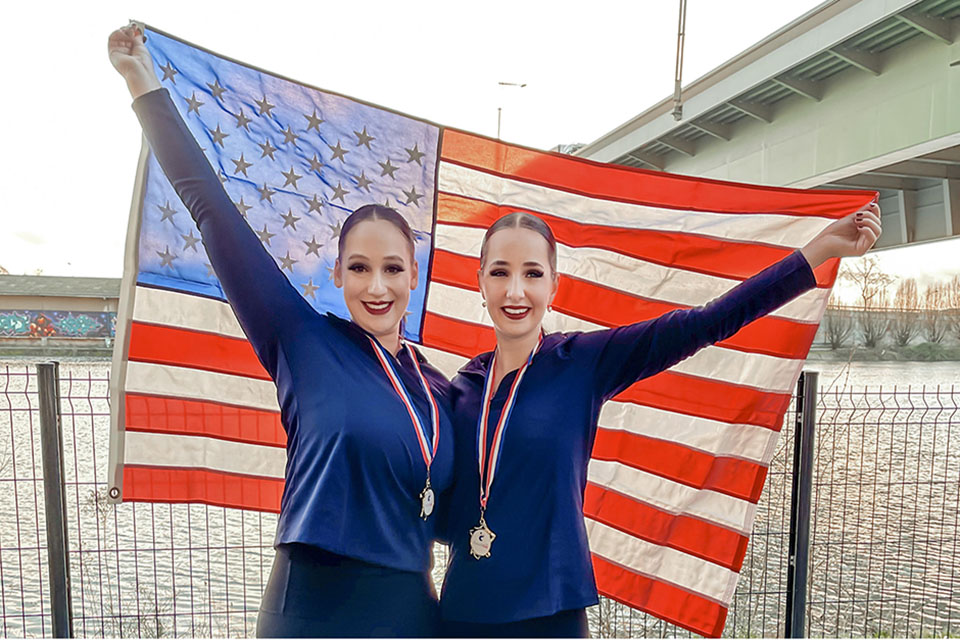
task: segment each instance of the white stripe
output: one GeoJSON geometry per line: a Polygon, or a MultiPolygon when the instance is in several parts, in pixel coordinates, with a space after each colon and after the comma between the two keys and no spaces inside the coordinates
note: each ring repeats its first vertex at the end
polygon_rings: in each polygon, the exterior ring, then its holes
{"type": "Polygon", "coordinates": [[[126,431],[124,463],[130,465],[144,465],[168,467],[199,468],[239,474],[283,479],[286,461],[286,452],[284,448],[228,441],[210,437],[126,431]]]}
{"type": "Polygon", "coordinates": [[[611,430],[620,430],[677,444],[716,456],[726,456],[746,460],[767,466],[772,458],[779,433],[770,429],[746,424],[727,423],[636,404],[613,401],[609,401],[602,406],[598,423],[600,427],[611,430]]]}
{"type": "Polygon", "coordinates": [[[238,338],[246,338],[231,307],[225,302],[199,296],[171,291],[138,286],[135,292],[133,320],[148,323],[188,329],[238,338]]]}
{"type": "MultiPolygon", "coordinates": [[[[702,305],[722,295],[739,284],[739,280],[709,275],[674,267],[669,267],[627,256],[610,250],[591,248],[575,248],[557,243],[558,271],[562,274],[617,289],[629,294],[665,303],[690,306],[702,305]]],[[[438,223],[436,230],[436,246],[441,249],[469,257],[479,258],[482,239],[486,230],[438,223]]],[[[807,323],[816,323],[831,292],[827,289],[813,288],[769,315],[807,323]]]]}
{"type": "Polygon", "coordinates": [[[672,548],[648,542],[588,518],[586,524],[591,551],[600,557],[648,577],[664,581],[726,605],[732,600],[738,574],[724,567],[672,548]]]}
{"type": "Polygon", "coordinates": [[[418,345],[418,349],[427,359],[430,364],[444,374],[448,379],[452,379],[463,365],[467,363],[468,359],[453,353],[447,352],[439,349],[418,345]]]}
{"type": "MultiPolygon", "coordinates": [[[[779,433],[767,428],[746,424],[728,423],[627,402],[621,402],[610,400],[602,406],[598,422],[600,427],[610,430],[621,430],[677,444],[712,455],[737,458],[767,466],[772,458],[779,433]]],[[[453,377],[468,359],[443,350],[421,346],[417,347],[431,363],[449,378],[453,377]]]]}
{"type": "Polygon", "coordinates": [[[722,239],[771,244],[792,248],[801,247],[834,220],[829,218],[778,214],[746,214],[740,215],[680,210],[624,203],[571,193],[494,175],[457,165],[441,162],[439,171],[438,190],[507,207],[515,207],[566,218],[578,222],[622,228],[642,229],[689,233],[722,239]]]}
{"type": "Polygon", "coordinates": [[[270,411],[280,411],[276,387],[272,381],[189,368],[130,361],[128,363],[125,391],[129,392],[209,401],[270,411]]]}
{"type": "MultiPolygon", "coordinates": [[[[687,359],[673,366],[669,370],[689,375],[751,387],[767,391],[784,392],[792,390],[803,361],[741,351],[720,346],[708,346],[687,359]]],[[[476,292],[435,282],[431,284],[431,292],[427,306],[427,311],[492,327],[492,323],[486,310],[481,305],[482,297],[476,292]]],[[[557,312],[552,312],[546,315],[543,324],[546,332],[597,331],[607,327],[557,312]]]]}
{"type": "Polygon", "coordinates": [[[591,459],[588,468],[588,478],[590,482],[676,515],[683,514],[702,519],[747,535],[753,522],[756,506],[747,501],[706,489],[698,489],[615,462],[591,459]]]}

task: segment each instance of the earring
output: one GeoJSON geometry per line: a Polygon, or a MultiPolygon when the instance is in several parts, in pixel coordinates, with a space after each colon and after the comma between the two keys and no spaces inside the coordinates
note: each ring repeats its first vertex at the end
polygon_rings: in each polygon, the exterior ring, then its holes
{"type": "Polygon", "coordinates": [[[548,305],[547,310],[548,312],[552,312],[552,305],[548,305]]]}
{"type": "Polygon", "coordinates": [[[487,304],[486,300],[484,299],[481,304],[482,306],[482,307],[486,308],[487,304]]]}

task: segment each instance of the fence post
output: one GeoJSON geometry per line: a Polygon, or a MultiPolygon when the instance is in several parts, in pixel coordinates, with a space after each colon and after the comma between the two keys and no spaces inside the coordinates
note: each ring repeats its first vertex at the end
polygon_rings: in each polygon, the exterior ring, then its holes
{"type": "Polygon", "coordinates": [[[53,638],[73,638],[73,631],[68,553],[68,541],[66,517],[66,499],[64,481],[63,442],[60,411],[59,378],[59,365],[55,362],[37,364],[42,458],[49,575],[53,629],[53,638]]]}
{"type": "Polygon", "coordinates": [[[789,534],[789,558],[787,576],[786,622],[784,636],[788,638],[805,638],[805,622],[809,553],[814,444],[818,387],[818,371],[803,371],[798,381],[795,430],[794,465],[791,500],[791,514],[789,534]]]}

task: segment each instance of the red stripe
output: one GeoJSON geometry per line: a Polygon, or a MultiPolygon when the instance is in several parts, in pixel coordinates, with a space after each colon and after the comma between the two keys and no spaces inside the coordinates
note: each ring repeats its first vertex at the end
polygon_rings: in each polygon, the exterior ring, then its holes
{"type": "Polygon", "coordinates": [[[517,147],[457,130],[445,129],[441,153],[443,160],[503,176],[511,177],[560,190],[629,203],[688,210],[699,210],[733,214],[764,213],[840,218],[865,206],[878,197],[877,192],[861,191],[801,190],[732,183],[659,172],[653,172],[517,147]]]}
{"type": "Polygon", "coordinates": [[[742,566],[748,542],[748,537],[732,530],[685,515],[676,515],[662,511],[652,506],[588,482],[584,496],[584,513],[587,517],[634,536],[652,543],[670,547],[738,572],[742,566]]]}
{"type": "Polygon", "coordinates": [[[788,393],[778,394],[682,374],[670,371],[665,371],[636,383],[615,398],[620,401],[624,401],[724,422],[756,425],[779,431],[782,424],[783,415],[792,396],[788,393]]]}
{"type": "Polygon", "coordinates": [[[605,596],[654,615],[676,625],[708,637],[720,637],[725,623],[727,608],[715,602],[672,585],[634,572],[593,555],[594,570],[599,592],[605,596]]]}
{"type": "MultiPolygon", "coordinates": [[[[452,194],[440,193],[438,199],[438,222],[474,228],[486,229],[507,212],[524,211],[535,214],[549,224],[559,243],[572,247],[589,247],[608,250],[657,264],[725,278],[743,280],[788,256],[793,250],[760,244],[724,240],[687,233],[622,228],[576,222],[562,217],[511,207],[505,207],[452,194]]],[[[819,287],[832,287],[840,260],[833,259],[814,270],[819,287]]]]}
{"type": "Polygon", "coordinates": [[[263,380],[271,379],[257,358],[250,343],[245,339],[172,327],[148,324],[134,321],[131,325],[128,359],[132,361],[187,367],[245,376],[263,380]]]}
{"type": "Polygon", "coordinates": [[[180,503],[199,503],[217,506],[279,513],[284,481],[280,479],[258,478],[201,469],[147,467],[124,465],[123,488],[123,501],[139,502],[180,503]]]}
{"type": "Polygon", "coordinates": [[[432,313],[427,311],[424,315],[423,332],[423,344],[428,347],[434,348],[453,353],[469,359],[481,353],[492,351],[496,345],[496,337],[492,328],[432,313]]]}
{"type": "Polygon", "coordinates": [[[125,393],[125,426],[127,430],[210,437],[225,440],[263,445],[285,447],[286,435],[281,423],[279,413],[245,408],[213,402],[161,397],[131,393],[125,393]]]}
{"type": "Polygon", "coordinates": [[[683,484],[698,489],[715,491],[754,503],[759,501],[768,468],[754,462],[722,456],[716,456],[675,443],[640,435],[626,431],[601,428],[598,429],[592,454],[593,458],[621,463],[683,484]]]}
{"type": "MultiPolygon", "coordinates": [[[[553,303],[555,309],[568,315],[608,327],[616,327],[652,319],[674,310],[691,307],[647,299],[577,278],[561,275],[558,292],[553,303]]],[[[816,333],[817,325],[777,317],[765,316],[754,321],[729,338],[716,344],[742,351],[795,359],[805,358],[816,333]]],[[[478,292],[476,272],[479,267],[479,259],[437,249],[434,254],[433,281],[478,292]]]]}
{"type": "MultiPolygon", "coordinates": [[[[636,383],[615,398],[621,401],[644,405],[724,422],[756,425],[779,431],[791,394],[768,392],[668,371],[656,375],[636,383]]],[[[427,312],[424,321],[423,342],[425,346],[446,351],[469,358],[493,349],[496,343],[495,334],[491,328],[427,312]]]]}

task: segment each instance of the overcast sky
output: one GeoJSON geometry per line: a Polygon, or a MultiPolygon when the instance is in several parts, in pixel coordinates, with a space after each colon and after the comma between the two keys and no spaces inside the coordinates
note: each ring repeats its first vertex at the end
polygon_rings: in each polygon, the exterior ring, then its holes
{"type": "MultiPolygon", "coordinates": [[[[502,107],[502,138],[546,150],[560,143],[591,141],[672,93],[678,6],[677,0],[420,2],[272,2],[126,1],[15,3],[5,8],[0,40],[5,79],[3,121],[5,197],[0,232],[0,264],[12,273],[120,277],[124,238],[141,136],[125,86],[108,63],[105,40],[111,30],[133,18],[217,52],[301,81],[455,127],[495,136],[498,107],[502,107]],[[525,88],[499,87],[500,82],[527,83],[525,88]]],[[[688,0],[684,84],[699,77],[817,5],[818,0],[688,0]]],[[[899,274],[923,276],[956,263],[958,239],[922,247],[879,253],[887,268],[899,274]]]]}

